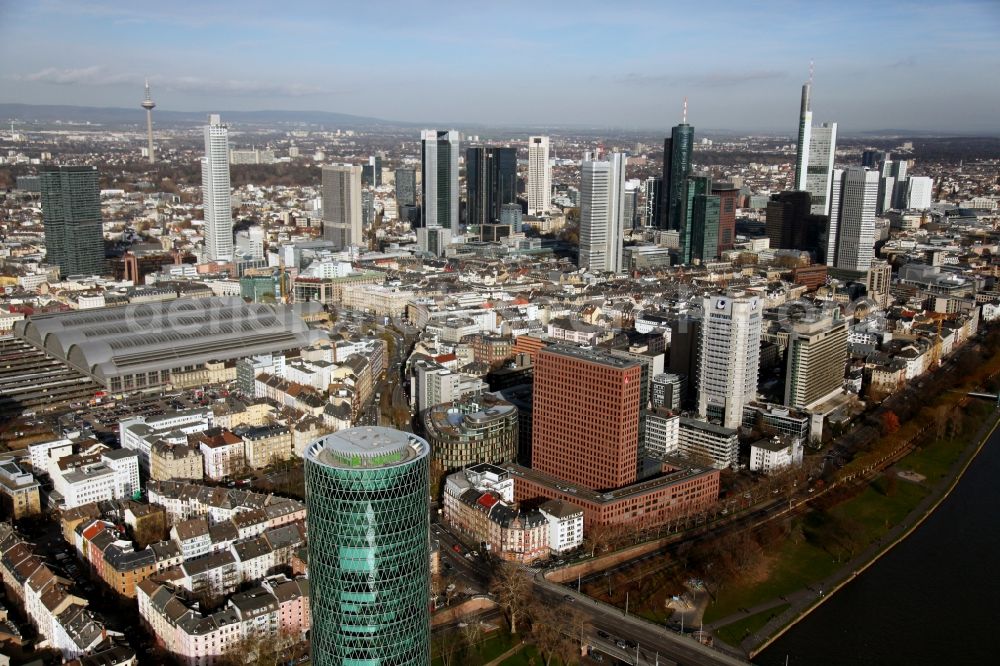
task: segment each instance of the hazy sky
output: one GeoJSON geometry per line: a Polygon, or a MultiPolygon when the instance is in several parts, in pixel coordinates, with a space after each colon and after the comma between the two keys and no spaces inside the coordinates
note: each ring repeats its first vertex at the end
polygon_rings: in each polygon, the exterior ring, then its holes
{"type": "Polygon", "coordinates": [[[546,1],[523,2],[474,0],[437,2],[364,0],[320,2],[184,1],[0,0],[0,101],[97,106],[137,106],[144,78],[149,77],[159,109],[185,110],[315,109],[434,124],[467,123],[666,128],[679,121],[683,96],[689,97],[689,121],[699,128],[794,132],[800,85],[808,76],[808,61],[815,58],[814,119],[839,121],[841,133],[886,128],[1000,131],[1000,0],[922,1],[873,0],[744,2],[546,1]]]}

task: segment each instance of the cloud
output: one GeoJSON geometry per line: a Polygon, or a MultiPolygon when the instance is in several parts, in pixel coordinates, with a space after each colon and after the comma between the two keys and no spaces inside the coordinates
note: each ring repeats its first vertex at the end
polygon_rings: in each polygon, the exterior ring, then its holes
{"type": "MultiPolygon", "coordinates": [[[[247,96],[274,96],[297,97],[326,94],[332,91],[315,86],[292,82],[282,83],[221,78],[217,79],[193,76],[165,77],[149,76],[149,81],[154,87],[177,92],[214,93],[222,92],[230,95],[247,96]]],[[[134,73],[111,71],[100,64],[81,68],[61,69],[51,67],[27,74],[15,75],[11,78],[16,81],[66,86],[84,85],[91,86],[132,85],[140,88],[147,77],[134,73]]]]}
{"type": "Polygon", "coordinates": [[[82,68],[60,69],[51,67],[27,74],[13,76],[15,80],[26,82],[37,82],[58,85],[112,85],[129,82],[133,78],[120,72],[109,73],[101,66],[96,65],[82,68]]]}
{"type": "Polygon", "coordinates": [[[684,75],[673,74],[651,75],[631,73],[619,79],[624,84],[646,87],[651,86],[678,85],[688,86],[696,88],[713,88],[730,87],[757,81],[779,79],[783,78],[788,74],[784,71],[772,70],[753,70],[741,72],[737,71],[712,72],[684,75]]]}
{"type": "Polygon", "coordinates": [[[908,57],[898,60],[886,66],[889,68],[911,68],[916,66],[916,59],[912,56],[908,56],[908,57]]]}

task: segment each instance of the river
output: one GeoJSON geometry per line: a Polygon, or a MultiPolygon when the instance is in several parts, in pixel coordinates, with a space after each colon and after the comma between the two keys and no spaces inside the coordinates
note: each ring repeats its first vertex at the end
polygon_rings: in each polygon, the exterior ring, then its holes
{"type": "Polygon", "coordinates": [[[1000,599],[1000,517],[1000,429],[993,434],[951,494],[918,529],[753,660],[764,666],[794,666],[928,664],[977,664],[1000,663],[1000,643],[994,644],[996,625],[995,610],[1000,599]]]}

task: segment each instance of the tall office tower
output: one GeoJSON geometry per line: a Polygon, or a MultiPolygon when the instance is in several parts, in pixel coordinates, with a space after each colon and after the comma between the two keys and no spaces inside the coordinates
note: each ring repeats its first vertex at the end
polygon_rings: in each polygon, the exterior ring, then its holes
{"type": "Polygon", "coordinates": [[[719,253],[719,237],[721,200],[719,196],[708,194],[699,194],[694,197],[691,221],[692,228],[691,237],[691,259],[704,263],[718,259],[719,253]]]}
{"type": "Polygon", "coordinates": [[[621,261],[623,238],[624,195],[626,158],[624,154],[614,152],[607,161],[584,160],[581,165],[581,195],[579,245],[579,266],[589,271],[600,272],[604,271],[617,272],[621,269],[621,261]]]}
{"type": "Polygon", "coordinates": [[[907,177],[908,162],[905,160],[891,160],[884,163],[882,171],[882,178],[886,180],[886,188],[890,178],[892,183],[891,208],[906,209],[907,177]]]}
{"type": "Polygon", "coordinates": [[[390,664],[402,666],[426,666],[430,663],[429,564],[429,444],[413,434],[382,427],[354,427],[331,434],[314,441],[305,451],[306,504],[309,533],[311,640],[312,663],[318,666],[340,666],[344,664],[390,664]]]}
{"type": "Polygon", "coordinates": [[[528,175],[527,186],[528,214],[533,216],[546,213],[551,208],[551,168],[549,160],[549,137],[543,136],[530,136],[528,142],[528,175]]]}
{"type": "Polygon", "coordinates": [[[718,252],[733,250],[735,241],[736,212],[740,191],[738,187],[731,183],[721,182],[712,184],[712,194],[719,197],[720,203],[718,241],[718,252]]]}
{"type": "Polygon", "coordinates": [[[874,257],[876,203],[879,186],[879,172],[859,167],[834,170],[829,229],[827,239],[827,264],[839,269],[861,272],[869,271],[874,257]]]}
{"type": "Polygon", "coordinates": [[[467,206],[466,223],[470,225],[484,225],[500,222],[503,205],[517,202],[517,157],[515,148],[489,147],[471,147],[466,150],[465,170],[466,174],[467,206]]]}
{"type": "MultiPolygon", "coordinates": [[[[362,229],[367,229],[375,222],[375,203],[374,192],[370,189],[362,189],[361,196],[362,224],[362,229]]],[[[361,245],[360,236],[359,240],[354,244],[361,245]]]]}
{"type": "Polygon", "coordinates": [[[411,168],[400,168],[395,170],[395,192],[398,207],[416,205],[416,171],[411,168]]]}
{"type": "Polygon", "coordinates": [[[670,335],[670,342],[667,365],[667,370],[671,373],[685,377],[687,381],[682,385],[681,407],[686,408],[697,404],[698,360],[698,354],[701,336],[701,315],[684,313],[669,321],[670,335]]]}
{"type": "Polygon", "coordinates": [[[382,185],[382,155],[376,155],[368,157],[368,162],[362,168],[362,185],[368,187],[377,187],[382,185]]]}
{"type": "Polygon", "coordinates": [[[151,98],[150,86],[147,79],[145,83],[145,95],[144,99],[141,103],[141,107],[146,110],[147,120],[148,160],[151,165],[155,162],[154,155],[153,130],[152,119],[152,110],[156,107],[155,103],[151,98]]]}
{"type": "Polygon", "coordinates": [[[909,176],[907,180],[906,209],[925,210],[930,208],[932,200],[933,184],[933,179],[929,177],[919,177],[909,176]]]}
{"type": "Polygon", "coordinates": [[[655,228],[660,220],[659,215],[662,193],[662,176],[650,176],[642,184],[643,207],[642,212],[642,223],[644,227],[650,227],[655,228]]]}
{"type": "Polygon", "coordinates": [[[806,189],[812,197],[811,213],[828,216],[830,210],[830,193],[832,184],[831,177],[833,169],[836,148],[837,128],[837,123],[824,123],[811,129],[808,168],[806,180],[806,189]]]}
{"type": "Polygon", "coordinates": [[[353,245],[362,245],[362,188],[361,179],[362,169],[361,165],[340,164],[322,166],[322,173],[323,238],[334,243],[336,249],[340,250],[353,245]]]}
{"type": "Polygon", "coordinates": [[[650,390],[651,394],[651,409],[664,408],[677,412],[681,411],[687,378],[683,375],[672,373],[661,373],[652,377],[650,390]]]}
{"type": "Polygon", "coordinates": [[[637,187],[626,184],[624,192],[623,225],[624,229],[631,229],[635,228],[637,219],[638,201],[639,191],[637,187]]]}
{"type": "MultiPolygon", "coordinates": [[[[689,264],[695,258],[694,249],[695,240],[694,235],[696,222],[695,217],[695,197],[707,195],[711,192],[711,179],[706,176],[690,176],[682,182],[681,197],[681,204],[679,220],[679,235],[680,263],[689,264]]],[[[716,213],[715,220],[715,232],[717,238],[718,216],[716,213]]]]}
{"type": "Polygon", "coordinates": [[[826,216],[811,214],[811,194],[803,191],[792,191],[772,194],[766,207],[766,233],[769,239],[769,244],[772,249],[781,249],[814,250],[818,249],[819,237],[826,227],[826,216]]]}
{"type": "Polygon", "coordinates": [[[231,261],[233,254],[233,228],[229,160],[228,127],[221,123],[220,115],[212,114],[209,118],[209,123],[204,129],[205,155],[201,160],[204,219],[205,258],[210,261],[231,261]]]}
{"type": "Polygon", "coordinates": [[[637,477],[642,364],[635,359],[616,357],[604,350],[555,345],[538,351],[535,360],[532,420],[531,467],[565,480],[598,490],[617,488],[633,483],[637,477]]]}
{"type": "Polygon", "coordinates": [[[265,233],[263,227],[255,225],[245,230],[241,231],[236,234],[236,250],[238,255],[255,259],[261,259],[265,258],[264,250],[265,242],[265,233]]]}
{"type": "Polygon", "coordinates": [[[803,84],[802,88],[795,168],[793,185],[795,190],[805,191],[809,159],[809,151],[812,126],[811,95],[811,81],[803,84]]]}
{"type": "Polygon", "coordinates": [[[427,227],[437,226],[459,231],[459,135],[457,131],[423,130],[421,135],[422,179],[421,184],[422,202],[422,226],[427,227]]]}
{"type": "Polygon", "coordinates": [[[684,182],[691,172],[691,155],[694,138],[694,128],[687,124],[685,110],[685,120],[679,125],[672,128],[671,138],[665,139],[661,193],[662,199],[659,212],[660,220],[659,229],[680,230],[681,224],[684,190],[684,182]]]}
{"type": "Polygon", "coordinates": [[[42,166],[39,171],[39,180],[45,236],[46,260],[50,265],[58,266],[62,276],[75,275],[100,275],[106,273],[98,171],[94,166],[42,166]]]}
{"type": "Polygon", "coordinates": [[[829,311],[791,323],[786,354],[786,379],[784,405],[798,409],[810,409],[842,390],[848,347],[848,321],[839,317],[839,309],[829,311]]]}
{"type": "Polygon", "coordinates": [[[794,190],[807,191],[812,195],[812,213],[826,215],[830,213],[830,200],[831,178],[836,150],[837,130],[837,123],[825,123],[816,127],[812,127],[811,94],[811,81],[803,85],[800,109],[799,134],[797,147],[794,186],[794,190]]]}
{"type": "Polygon", "coordinates": [[[884,172],[879,181],[876,204],[876,215],[881,215],[885,212],[892,209],[896,187],[895,177],[884,175],[884,172]]]}
{"type": "Polygon", "coordinates": [[[718,294],[704,298],[699,354],[698,413],[709,420],[721,422],[724,427],[734,429],[741,425],[744,406],[755,399],[758,379],[762,322],[762,304],[759,297],[733,294],[718,294]]]}
{"type": "Polygon", "coordinates": [[[874,150],[865,150],[862,154],[861,166],[872,169],[881,170],[886,158],[886,155],[884,151],[874,150]]]}

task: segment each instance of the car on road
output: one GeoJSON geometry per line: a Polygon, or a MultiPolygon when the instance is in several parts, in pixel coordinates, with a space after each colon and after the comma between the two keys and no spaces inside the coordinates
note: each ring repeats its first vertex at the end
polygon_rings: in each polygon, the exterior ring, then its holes
{"type": "Polygon", "coordinates": [[[574,602],[577,600],[571,595],[568,594],[563,596],[563,600],[567,602],[574,602]]]}

